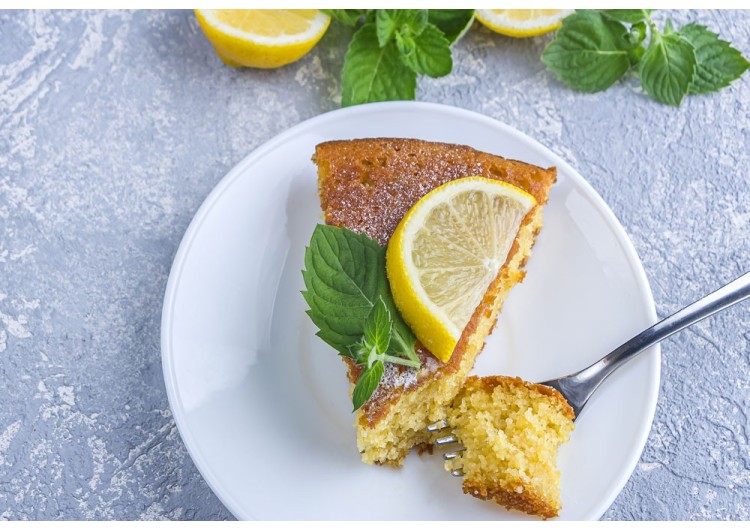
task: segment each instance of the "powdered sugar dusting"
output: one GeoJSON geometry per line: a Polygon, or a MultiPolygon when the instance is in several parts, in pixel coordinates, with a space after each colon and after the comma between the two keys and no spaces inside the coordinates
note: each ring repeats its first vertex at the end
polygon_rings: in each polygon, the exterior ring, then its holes
{"type": "Polygon", "coordinates": [[[328,224],[346,227],[359,233],[364,233],[382,245],[387,243],[399,223],[414,204],[427,193],[443,184],[462,177],[479,176],[501,180],[517,186],[532,194],[541,202],[545,202],[548,176],[546,170],[476,150],[468,146],[406,139],[381,138],[361,140],[328,142],[316,147],[316,159],[321,173],[326,175],[321,185],[320,194],[321,203],[328,224]]]}
{"type": "Polygon", "coordinates": [[[379,385],[373,395],[370,399],[369,403],[373,405],[387,401],[400,392],[407,391],[414,388],[427,379],[432,378],[442,369],[447,366],[423,348],[417,347],[416,349],[421,365],[419,369],[412,368],[391,363],[386,363],[384,374],[379,385]]]}
{"type": "Polygon", "coordinates": [[[380,389],[387,391],[396,388],[402,388],[407,389],[413,387],[417,382],[417,369],[406,367],[402,368],[398,365],[387,362],[383,377],[380,383],[380,389]]]}

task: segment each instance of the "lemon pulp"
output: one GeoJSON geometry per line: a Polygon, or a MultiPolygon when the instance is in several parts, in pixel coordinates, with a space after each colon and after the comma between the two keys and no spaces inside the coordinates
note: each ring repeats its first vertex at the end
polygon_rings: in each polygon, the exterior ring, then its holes
{"type": "Polygon", "coordinates": [[[449,182],[435,189],[420,199],[407,213],[394,232],[386,253],[386,267],[394,302],[417,337],[436,357],[445,362],[449,360],[462,333],[492,282],[505,263],[523,219],[536,203],[534,197],[522,190],[505,182],[479,177],[468,177],[449,182]]]}
{"type": "Polygon", "coordinates": [[[275,68],[298,60],[310,51],[325,33],[330,22],[330,17],[318,10],[257,10],[195,10],[199,25],[221,59],[230,66],[244,66],[260,68],[275,68]]]}
{"type": "Polygon", "coordinates": [[[476,17],[483,25],[498,33],[513,37],[529,37],[544,34],[559,28],[564,18],[573,12],[573,10],[537,9],[497,9],[495,10],[476,10],[476,17]]]}

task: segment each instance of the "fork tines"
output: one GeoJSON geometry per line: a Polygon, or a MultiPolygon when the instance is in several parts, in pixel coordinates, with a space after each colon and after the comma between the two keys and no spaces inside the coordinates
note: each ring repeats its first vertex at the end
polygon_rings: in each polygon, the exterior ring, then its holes
{"type": "MultiPolygon", "coordinates": [[[[435,445],[439,447],[455,444],[461,444],[455,434],[451,434],[440,438],[435,441],[435,445]]],[[[440,431],[446,429],[448,426],[447,420],[444,419],[427,426],[427,431],[431,433],[440,431]]],[[[466,449],[461,445],[459,445],[451,451],[444,453],[443,456],[444,460],[451,460],[457,458],[466,449]]],[[[463,468],[457,468],[450,471],[451,475],[455,477],[460,477],[464,476],[463,468]]]]}
{"type": "Polygon", "coordinates": [[[436,440],[435,445],[440,446],[446,445],[454,443],[457,443],[458,441],[457,437],[453,434],[451,434],[451,435],[440,438],[436,440]]]}
{"type": "Polygon", "coordinates": [[[427,426],[427,431],[433,433],[431,432],[436,432],[444,429],[447,428],[448,424],[447,425],[447,420],[443,419],[432,424],[427,426]]]}

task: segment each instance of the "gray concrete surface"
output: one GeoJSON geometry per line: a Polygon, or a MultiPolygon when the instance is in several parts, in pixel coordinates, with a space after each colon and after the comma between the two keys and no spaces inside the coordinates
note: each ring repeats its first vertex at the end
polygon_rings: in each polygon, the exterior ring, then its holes
{"type": "MultiPolygon", "coordinates": [[[[172,259],[189,221],[209,191],[234,164],[262,143],[295,124],[339,106],[339,78],[347,33],[333,27],[313,52],[299,62],[275,71],[233,70],[221,64],[202,35],[191,12],[4,12],[0,12],[0,519],[228,519],[232,517],[208,488],[187,454],[170,413],[161,372],[159,332],[162,299],[172,259]]],[[[587,177],[623,223],[644,263],[662,317],[750,268],[750,75],[718,94],[690,98],[677,110],[646,99],[634,77],[595,96],[577,93],[561,85],[539,60],[547,37],[514,41],[475,27],[454,49],[455,70],[448,78],[419,81],[418,99],[472,109],[512,125],[552,148],[587,177]]],[[[640,463],[604,519],[750,519],[750,450],[748,412],[750,397],[750,305],[746,302],[664,342],[661,390],[655,421],[640,463]]],[[[678,22],[697,20],[713,27],[750,57],[750,12],[670,12],[678,22]]]]}

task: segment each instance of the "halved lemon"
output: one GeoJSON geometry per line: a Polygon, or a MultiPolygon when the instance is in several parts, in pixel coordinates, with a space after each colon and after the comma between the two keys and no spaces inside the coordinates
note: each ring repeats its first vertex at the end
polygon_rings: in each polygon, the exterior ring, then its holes
{"type": "Polygon", "coordinates": [[[198,22],[206,36],[223,62],[234,67],[243,66],[261,68],[275,68],[294,62],[307,54],[322,37],[330,24],[330,17],[318,10],[195,10],[198,22]]]}
{"type": "Polygon", "coordinates": [[[406,214],[391,237],[386,253],[386,269],[394,301],[406,322],[418,338],[436,357],[445,362],[449,360],[464,329],[506,260],[523,218],[536,204],[535,197],[508,183],[481,177],[467,177],[449,182],[435,189],[420,199],[406,214]]]}
{"type": "Polygon", "coordinates": [[[475,17],[485,26],[498,33],[513,37],[528,37],[540,35],[558,29],[561,25],[563,19],[575,10],[533,9],[509,9],[497,10],[477,10],[475,17]]]}

